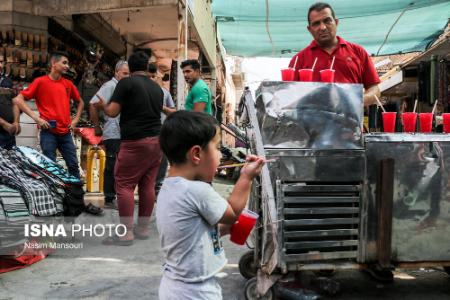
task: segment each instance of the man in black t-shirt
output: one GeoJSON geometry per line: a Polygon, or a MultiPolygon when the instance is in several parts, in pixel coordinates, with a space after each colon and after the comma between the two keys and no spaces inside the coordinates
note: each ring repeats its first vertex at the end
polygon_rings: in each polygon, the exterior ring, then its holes
{"type": "Polygon", "coordinates": [[[7,77],[3,75],[3,61],[0,61],[0,147],[8,149],[16,145],[15,135],[19,134],[21,130],[20,126],[19,121],[20,112],[17,106],[12,103],[13,93],[13,84],[11,80],[7,77]]]}
{"type": "Polygon", "coordinates": [[[131,77],[122,79],[117,85],[109,103],[105,107],[101,100],[96,106],[100,108],[104,106],[105,114],[111,117],[116,117],[120,112],[121,143],[114,172],[120,222],[126,226],[127,232],[124,236],[105,239],[104,244],[115,245],[131,245],[134,238],[146,240],[149,236],[149,224],[155,200],[155,180],[162,156],[158,140],[161,127],[161,113],[163,109],[163,92],[157,84],[148,78],[147,67],[149,57],[143,52],[135,52],[130,57],[128,61],[131,77]],[[138,185],[139,201],[139,210],[137,226],[133,231],[134,191],[138,185]]]}

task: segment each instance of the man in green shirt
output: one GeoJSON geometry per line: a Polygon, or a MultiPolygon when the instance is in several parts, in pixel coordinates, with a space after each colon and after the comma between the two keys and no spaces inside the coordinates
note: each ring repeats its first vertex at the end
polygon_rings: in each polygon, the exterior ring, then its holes
{"type": "Polygon", "coordinates": [[[212,115],[212,106],[211,93],[207,85],[200,77],[200,65],[198,60],[186,60],[181,63],[181,68],[186,81],[190,86],[190,90],[186,98],[185,105],[185,109],[189,111],[193,111],[204,112],[208,114],[212,115]]]}

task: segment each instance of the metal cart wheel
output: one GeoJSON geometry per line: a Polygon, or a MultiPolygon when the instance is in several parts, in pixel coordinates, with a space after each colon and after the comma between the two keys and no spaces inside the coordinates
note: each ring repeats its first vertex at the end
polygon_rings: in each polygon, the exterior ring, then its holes
{"type": "Polygon", "coordinates": [[[257,272],[257,268],[254,261],[254,253],[253,251],[249,251],[240,257],[239,264],[238,263],[239,270],[241,274],[244,278],[249,279],[255,277],[256,277],[257,272]]]}
{"type": "Polygon", "coordinates": [[[245,285],[245,299],[248,300],[274,300],[275,298],[274,292],[273,288],[269,289],[265,295],[261,297],[258,296],[257,289],[257,282],[255,277],[248,280],[245,285]]]}
{"type": "Polygon", "coordinates": [[[443,268],[445,272],[449,275],[450,275],[450,267],[448,266],[444,266],[443,268]]]}

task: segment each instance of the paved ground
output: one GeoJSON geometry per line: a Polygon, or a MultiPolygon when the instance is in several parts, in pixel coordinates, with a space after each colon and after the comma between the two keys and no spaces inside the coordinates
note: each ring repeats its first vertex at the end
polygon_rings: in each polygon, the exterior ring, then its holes
{"type": "MultiPolygon", "coordinates": [[[[91,299],[157,299],[157,293],[161,274],[160,269],[161,257],[154,219],[150,227],[155,231],[151,238],[146,241],[136,241],[132,247],[124,247],[102,246],[99,239],[83,239],[84,246],[83,250],[60,250],[41,261],[25,269],[11,272],[0,275],[0,299],[76,299],[80,298],[91,299]]],[[[373,281],[366,275],[358,271],[345,271],[337,273],[333,278],[342,284],[342,293],[334,298],[341,299],[450,299],[450,278],[440,269],[427,269],[405,272],[397,272],[395,283],[390,285],[382,285],[373,281]]],[[[231,244],[225,237],[224,243],[229,263],[220,275],[220,280],[225,300],[243,300],[243,290],[245,279],[238,273],[237,264],[240,257],[248,249],[231,244]]],[[[224,182],[219,182],[214,185],[223,195],[229,194],[232,187],[224,182]]],[[[116,220],[117,211],[108,210],[106,215],[101,220],[105,223],[110,223],[116,220]]],[[[87,224],[91,223],[96,224],[100,219],[82,214],[78,222],[87,224]]]]}

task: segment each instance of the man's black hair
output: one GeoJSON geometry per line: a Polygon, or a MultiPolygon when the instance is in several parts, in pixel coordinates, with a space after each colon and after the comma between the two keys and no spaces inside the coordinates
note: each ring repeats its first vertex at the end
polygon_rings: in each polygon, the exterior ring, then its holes
{"type": "Polygon", "coordinates": [[[328,3],[322,2],[318,2],[312,5],[311,5],[308,11],[308,25],[310,22],[310,13],[313,11],[321,11],[324,9],[328,8],[332,11],[331,12],[333,19],[336,19],[334,10],[333,9],[328,3]]]}
{"type": "Polygon", "coordinates": [[[151,63],[149,64],[148,65],[148,72],[151,73],[157,73],[157,67],[155,63],[151,63]]]}
{"type": "Polygon", "coordinates": [[[128,63],[130,71],[131,72],[143,71],[147,71],[149,57],[145,52],[141,51],[138,51],[131,54],[128,60],[128,63]]]}
{"type": "Polygon", "coordinates": [[[190,60],[186,60],[182,62],[180,68],[181,66],[181,70],[182,69],[187,66],[191,66],[193,70],[200,70],[200,64],[198,60],[192,59],[190,60]]]}
{"type": "Polygon", "coordinates": [[[56,60],[57,62],[61,60],[62,56],[63,57],[69,58],[69,54],[67,52],[63,51],[55,51],[50,54],[50,60],[48,61],[56,60]]]}
{"type": "Polygon", "coordinates": [[[203,112],[195,112],[182,110],[171,114],[167,117],[161,129],[160,136],[160,146],[163,152],[167,157],[171,164],[181,164],[186,162],[186,154],[193,146],[198,145],[203,149],[207,146],[210,141],[214,138],[219,127],[219,125],[213,117],[203,112]]]}

